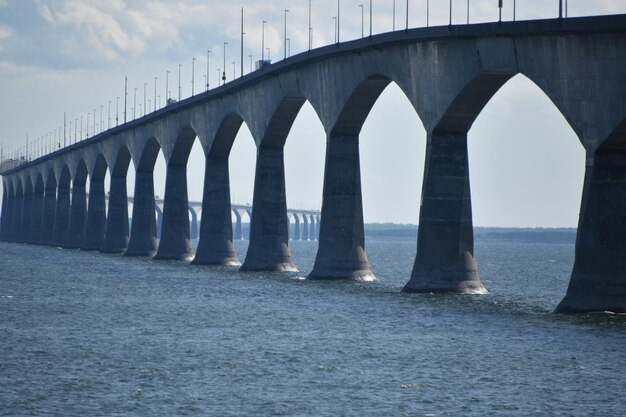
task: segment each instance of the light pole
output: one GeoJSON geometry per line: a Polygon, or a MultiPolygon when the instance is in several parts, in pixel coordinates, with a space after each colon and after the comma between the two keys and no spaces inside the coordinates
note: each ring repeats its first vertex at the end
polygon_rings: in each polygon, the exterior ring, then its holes
{"type": "Polygon", "coordinates": [[[168,98],[169,98],[168,94],[169,90],[168,89],[168,84],[169,76],[170,70],[166,71],[166,95],[165,93],[166,107],[168,103],[168,98]]]}
{"type": "Polygon", "coordinates": [[[155,76],[154,79],[154,111],[158,110],[157,109],[157,104],[156,100],[157,94],[157,83],[158,77],[155,76]]]}
{"type": "Polygon", "coordinates": [[[125,84],[124,107],[124,123],[126,123],[127,117],[127,95],[128,97],[127,88],[127,77],[125,77],[125,84]]]}
{"type": "Polygon", "coordinates": [[[513,5],[513,21],[516,21],[516,0],[514,0],[513,5]]]}
{"type": "Polygon", "coordinates": [[[288,38],[286,39],[287,45],[287,57],[290,57],[290,38],[288,38]]]}
{"type": "MultiPolygon", "coordinates": [[[[103,105],[100,105],[100,124],[99,129],[100,127],[100,133],[102,133],[104,129],[103,128],[103,105]]],[[[65,132],[64,135],[65,137],[65,132]]]]}
{"type": "Polygon", "coordinates": [[[241,13],[241,26],[240,47],[240,77],[243,77],[244,73],[244,34],[245,36],[244,27],[244,10],[242,6],[241,13]]]}
{"type": "Polygon", "coordinates": [[[86,140],[89,136],[89,118],[90,114],[88,111],[86,121],[86,126],[85,133],[86,131],[85,138],[86,140]]]}
{"type": "Polygon", "coordinates": [[[75,118],[74,125],[75,135],[74,140],[74,144],[76,144],[77,140],[77,134],[78,120],[79,119],[75,118]]]}
{"type": "Polygon", "coordinates": [[[409,24],[409,0],[406,0],[406,30],[408,30],[409,24]]]}
{"type": "Polygon", "coordinates": [[[107,129],[110,129],[111,127],[111,100],[109,100],[108,103],[108,120],[107,129]]]}
{"type": "Polygon", "coordinates": [[[429,0],[427,0],[427,4],[426,19],[426,26],[429,27],[429,0]]]}
{"type": "Polygon", "coordinates": [[[182,100],[181,99],[181,74],[182,64],[179,64],[179,69],[178,76],[179,74],[178,81],[178,101],[182,100]]]}
{"type": "Polygon", "coordinates": [[[267,23],[264,19],[262,22],[262,60],[260,61],[264,61],[264,53],[265,49],[264,44],[264,40],[265,24],[267,23]]]}
{"type": "Polygon", "coordinates": [[[392,31],[395,31],[395,27],[396,13],[396,2],[397,1],[393,0],[393,4],[392,21],[392,31]]]}
{"type": "Polygon", "coordinates": [[[467,24],[469,24],[469,20],[470,8],[469,0],[467,0],[467,24]]]}
{"type": "MultiPolygon", "coordinates": [[[[339,43],[340,41],[340,0],[337,0],[337,41],[335,42],[339,43]]],[[[394,1],[395,3],[395,0],[394,1]]]]}
{"type": "Polygon", "coordinates": [[[192,86],[191,90],[191,95],[193,98],[194,94],[195,74],[195,63],[196,59],[194,56],[192,59],[192,71],[191,86],[192,86]]]}
{"type": "Polygon", "coordinates": [[[146,98],[147,84],[148,83],[144,82],[144,86],[143,99],[144,103],[143,104],[143,114],[142,114],[144,117],[147,111],[146,102],[146,98]]]}
{"type": "Polygon", "coordinates": [[[308,50],[310,51],[312,48],[312,35],[311,16],[311,0],[309,0],[308,17],[309,26],[308,29],[309,39],[308,50]]]}
{"type": "Polygon", "coordinates": [[[137,107],[136,102],[136,98],[137,88],[134,88],[134,98],[133,115],[133,121],[136,117],[136,113],[135,112],[137,107]]]}
{"type": "Polygon", "coordinates": [[[209,89],[209,81],[210,63],[210,55],[211,51],[209,50],[207,50],[207,61],[206,80],[206,91],[210,90],[209,89]]]}
{"type": "Polygon", "coordinates": [[[80,125],[81,127],[81,131],[80,129],[81,133],[80,139],[82,142],[83,136],[83,117],[85,116],[81,115],[80,117],[81,121],[80,125]]]}
{"type": "Polygon", "coordinates": [[[236,77],[236,66],[235,68],[236,62],[234,61],[232,61],[233,69],[233,81],[236,77]]]}
{"type": "MultiPolygon", "coordinates": [[[[452,23],[452,0],[450,0],[449,3],[449,25],[453,24],[452,23]]],[[[499,0],[500,4],[502,0],[499,0]]]]}
{"type": "Polygon", "coordinates": [[[333,16],[332,18],[334,22],[334,42],[337,43],[337,16],[333,16]]]}
{"type": "Polygon", "coordinates": [[[117,96],[116,99],[116,126],[119,126],[119,96],[117,96]]]}
{"type": "Polygon", "coordinates": [[[364,35],[364,6],[363,4],[359,4],[358,6],[361,10],[361,36],[363,39],[364,35]]]}
{"type": "Polygon", "coordinates": [[[370,0],[369,5],[369,10],[370,28],[370,33],[369,35],[371,38],[372,34],[372,18],[373,20],[372,13],[372,0],[370,0]]]}
{"type": "Polygon", "coordinates": [[[228,42],[224,42],[223,45],[223,70],[222,79],[224,85],[226,81],[226,45],[228,45],[228,42]]]}
{"type": "Polygon", "coordinates": [[[502,20],[502,12],[503,2],[502,0],[498,0],[499,16],[499,17],[498,21],[501,22],[502,20]]]}
{"type": "Polygon", "coordinates": [[[284,59],[288,58],[287,57],[287,14],[289,11],[288,9],[284,9],[284,59]]]}

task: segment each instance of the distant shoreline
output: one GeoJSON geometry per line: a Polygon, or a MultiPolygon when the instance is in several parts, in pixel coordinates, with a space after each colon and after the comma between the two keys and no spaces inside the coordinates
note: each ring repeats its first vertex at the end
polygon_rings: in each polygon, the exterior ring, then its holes
{"type": "MultiPolygon", "coordinates": [[[[548,228],[544,227],[526,228],[504,227],[474,227],[474,236],[477,241],[511,241],[516,242],[539,243],[575,244],[577,228],[548,228]]],[[[385,224],[374,223],[372,224],[365,224],[365,233],[366,237],[385,237],[408,238],[416,239],[417,236],[418,226],[414,225],[406,225],[389,223],[385,224]]]]}

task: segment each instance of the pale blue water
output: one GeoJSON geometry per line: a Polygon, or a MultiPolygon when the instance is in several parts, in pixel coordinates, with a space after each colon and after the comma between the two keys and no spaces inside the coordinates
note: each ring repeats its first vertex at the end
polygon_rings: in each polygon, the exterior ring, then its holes
{"type": "MultiPolygon", "coordinates": [[[[383,416],[483,416],[487,415],[618,416],[626,411],[626,319],[622,316],[598,315],[564,316],[551,313],[564,294],[573,258],[573,245],[477,241],[476,253],[481,274],[490,296],[423,295],[399,293],[409,276],[415,250],[414,239],[368,239],[368,254],[378,281],[373,283],[335,282],[311,282],[301,279],[313,264],[316,242],[291,242],[291,248],[302,274],[240,273],[234,269],[205,267],[25,245],[0,243],[0,416],[383,416]]],[[[244,256],[246,242],[238,242],[240,257],[244,256]]]]}

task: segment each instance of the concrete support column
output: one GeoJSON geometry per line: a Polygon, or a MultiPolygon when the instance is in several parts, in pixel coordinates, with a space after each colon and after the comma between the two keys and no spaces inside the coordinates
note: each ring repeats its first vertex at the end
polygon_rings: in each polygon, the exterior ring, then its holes
{"type": "Polygon", "coordinates": [[[109,199],[105,233],[100,251],[104,253],[123,253],[126,249],[128,245],[129,234],[128,203],[126,177],[126,173],[122,176],[111,176],[109,199]]]}
{"type": "Polygon", "coordinates": [[[247,235],[248,240],[250,240],[251,231],[252,217],[252,210],[247,210],[246,212],[248,215],[249,222],[248,226],[247,235]]]}
{"type": "Polygon", "coordinates": [[[20,233],[22,242],[33,243],[30,238],[30,228],[32,220],[33,212],[33,194],[32,189],[26,191],[24,195],[23,212],[21,223],[21,229],[20,233]]]}
{"type": "Polygon", "coordinates": [[[70,211],[70,191],[69,182],[66,184],[60,184],[58,188],[55,215],[53,235],[53,244],[56,246],[65,246],[68,230],[70,211]]]}
{"type": "Polygon", "coordinates": [[[575,252],[575,261],[568,289],[566,295],[555,311],[566,313],[608,311],[626,314],[626,179],[624,175],[626,168],[626,151],[622,149],[599,149],[587,162],[575,252]]]}
{"type": "Polygon", "coordinates": [[[16,217],[15,213],[16,209],[16,200],[15,195],[12,195],[7,198],[7,208],[6,231],[6,241],[14,241],[14,226],[13,228],[15,217],[16,217]]]}
{"type": "Polygon", "coordinates": [[[32,216],[29,235],[29,241],[33,243],[40,243],[42,231],[44,210],[44,190],[42,189],[39,191],[35,190],[33,195],[32,216]]]}
{"type": "Polygon", "coordinates": [[[344,279],[371,280],[376,279],[370,269],[364,245],[364,237],[358,135],[347,135],[331,133],[327,141],[326,157],[323,194],[322,221],[320,225],[319,246],[313,270],[309,275],[309,279],[344,279]]]}
{"type": "Polygon", "coordinates": [[[16,196],[14,204],[15,208],[13,219],[12,230],[13,242],[23,242],[23,234],[21,229],[21,225],[23,214],[24,199],[24,195],[23,191],[19,190],[16,196]]]}
{"type": "Polygon", "coordinates": [[[7,231],[6,233],[8,214],[8,194],[6,190],[6,184],[4,184],[4,192],[2,198],[2,206],[0,216],[0,240],[5,241],[7,240],[7,231]]]}
{"type": "Polygon", "coordinates": [[[52,243],[55,220],[55,211],[57,206],[56,201],[56,187],[48,187],[45,191],[44,199],[43,220],[42,230],[40,242],[43,244],[48,244],[52,243]]]}
{"type": "Polygon", "coordinates": [[[404,287],[403,292],[440,292],[483,293],[487,292],[480,280],[473,254],[473,231],[467,148],[467,134],[454,132],[432,132],[427,145],[425,168],[416,257],[410,281],[404,287]]]}
{"type": "Polygon", "coordinates": [[[308,216],[305,214],[303,214],[302,217],[303,221],[302,238],[303,241],[308,241],[309,239],[309,233],[308,216]]]}
{"type": "Polygon", "coordinates": [[[199,237],[198,222],[198,218],[197,214],[194,209],[190,206],[189,209],[189,213],[191,214],[190,227],[190,239],[198,239],[199,237]]]}
{"type": "Polygon", "coordinates": [[[316,219],[314,215],[310,215],[310,226],[309,239],[313,241],[314,239],[315,241],[317,236],[316,227],[316,219]]]}
{"type": "Polygon", "coordinates": [[[137,171],[136,174],[133,204],[132,223],[129,244],[124,256],[153,256],[156,252],[158,244],[157,235],[157,227],[155,206],[154,187],[153,170],[145,172],[137,171]]]}
{"type": "Polygon", "coordinates": [[[105,230],[106,220],[105,191],[104,193],[104,176],[98,179],[90,178],[90,185],[87,218],[85,229],[85,234],[82,249],[87,250],[98,250],[101,248],[105,230]]]}
{"type": "MultiPolygon", "coordinates": [[[[230,194],[228,158],[215,159],[207,156],[205,166],[205,173],[202,206],[202,218],[200,230],[200,238],[193,264],[221,265],[240,265],[233,242],[233,235],[230,194]]],[[[237,221],[235,235],[238,239],[242,239],[241,220],[241,215],[235,210],[237,221]]]]}
{"type": "Polygon", "coordinates": [[[190,234],[187,187],[186,166],[172,165],[168,165],[164,201],[162,231],[162,235],[157,253],[154,259],[171,260],[187,260],[193,257],[193,253],[192,246],[190,240],[190,234]]]}
{"type": "Polygon", "coordinates": [[[242,221],[242,217],[238,210],[232,210],[235,215],[236,221],[234,231],[234,239],[237,240],[242,240],[244,239],[243,234],[242,221]]]}
{"type": "Polygon", "coordinates": [[[318,225],[316,238],[319,242],[320,229],[319,225],[321,224],[320,221],[320,217],[318,214],[316,217],[316,221],[318,225]]]}
{"type": "Polygon", "coordinates": [[[293,213],[295,222],[294,227],[294,235],[293,240],[297,240],[297,241],[301,240],[300,220],[299,215],[298,213],[293,213]]]}
{"type": "Polygon", "coordinates": [[[72,197],[68,231],[66,239],[65,247],[70,248],[80,248],[84,240],[85,232],[85,228],[87,213],[86,187],[85,183],[80,184],[74,181],[72,189],[72,197]]]}
{"type": "Polygon", "coordinates": [[[155,204],[156,217],[157,235],[157,239],[160,240],[161,236],[162,227],[163,221],[163,212],[160,206],[156,205],[156,202],[155,204]]]}
{"type": "Polygon", "coordinates": [[[242,270],[255,271],[298,271],[292,260],[288,245],[288,224],[285,185],[283,148],[265,147],[258,147],[253,202],[253,214],[250,226],[250,243],[242,270]]]}

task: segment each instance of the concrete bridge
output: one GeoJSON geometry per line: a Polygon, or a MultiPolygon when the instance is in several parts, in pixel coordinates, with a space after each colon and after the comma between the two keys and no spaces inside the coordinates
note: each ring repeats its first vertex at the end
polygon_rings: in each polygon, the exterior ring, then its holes
{"type": "Polygon", "coordinates": [[[232,143],[243,121],[248,125],[257,146],[257,156],[250,241],[242,270],[295,271],[289,247],[283,152],[287,135],[302,105],[308,100],[317,113],[326,132],[326,158],[318,252],[309,279],[373,279],[364,244],[359,158],[359,132],[378,96],[393,81],[406,95],[424,124],[428,136],[416,259],[404,291],[485,293],[473,256],[473,232],[466,134],[487,102],[512,77],[520,72],[535,83],[552,101],[572,127],[586,150],[586,170],[576,246],[576,258],[567,292],[557,311],[626,311],[626,15],[436,27],[399,31],[320,48],[294,56],[210,91],[182,101],[84,141],[5,171],[1,239],[30,242],[147,256],[156,252],[155,259],[187,259],[192,256],[188,210],[186,168],[189,152],[196,138],[201,142],[206,161],[199,246],[192,262],[202,264],[231,264],[239,262],[233,246],[228,161],[232,143]],[[153,170],[158,151],[162,151],[167,165],[162,237],[157,247],[153,170]],[[132,160],[136,174],[132,226],[129,232],[125,175],[132,160]],[[108,169],[111,177],[108,216],[105,212],[104,178],[108,169]],[[91,195],[87,205],[84,186],[89,177],[91,195]]]}

